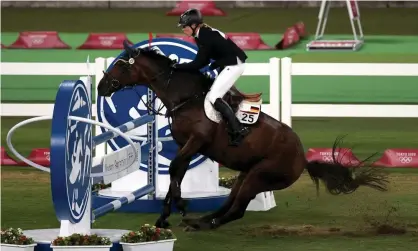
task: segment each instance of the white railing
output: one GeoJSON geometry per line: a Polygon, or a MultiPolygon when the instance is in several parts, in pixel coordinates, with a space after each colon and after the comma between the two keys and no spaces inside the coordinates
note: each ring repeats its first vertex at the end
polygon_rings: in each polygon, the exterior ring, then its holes
{"type": "MultiPolygon", "coordinates": [[[[97,58],[94,63],[39,63],[1,62],[1,75],[15,75],[19,76],[26,75],[57,76],[64,75],[73,76],[77,79],[81,76],[95,76],[95,87],[103,76],[103,71],[105,68],[105,62],[104,58],[97,58]]],[[[48,104],[26,103],[18,104],[20,103],[5,103],[1,102],[1,116],[27,116],[31,117],[38,116],[48,116],[53,114],[53,103],[48,104]]],[[[96,114],[96,104],[92,108],[94,117],[96,114]]]]}
{"type": "MultiPolygon", "coordinates": [[[[418,64],[390,63],[292,63],[291,58],[284,58],[280,60],[272,57],[268,63],[248,63],[244,75],[249,76],[270,76],[270,98],[270,104],[264,104],[261,109],[271,116],[291,126],[291,117],[393,117],[418,117],[418,105],[373,105],[367,104],[363,105],[341,104],[292,104],[291,96],[292,76],[296,75],[327,76],[418,76],[418,64]]],[[[112,62],[113,58],[98,58],[87,67],[86,63],[13,63],[1,62],[1,75],[74,75],[78,77],[82,75],[94,75],[96,85],[103,75],[102,71],[112,62]]],[[[1,103],[1,116],[40,116],[51,115],[53,110],[53,104],[14,104],[1,103]]],[[[92,114],[96,115],[96,106],[94,105],[92,114]]],[[[393,83],[397,85],[402,83],[393,83]]]]}
{"type": "MultiPolygon", "coordinates": [[[[48,76],[53,75],[73,75],[79,77],[85,75],[95,76],[95,83],[93,87],[94,89],[103,76],[103,71],[107,69],[106,65],[110,65],[114,58],[96,58],[95,62],[87,65],[86,63],[17,63],[1,62],[1,75],[44,75],[48,76]]],[[[248,63],[243,75],[248,76],[270,76],[270,101],[276,101],[269,104],[264,104],[262,108],[265,111],[271,116],[277,119],[280,119],[279,110],[279,81],[280,59],[276,58],[271,58],[268,63],[248,63]]],[[[42,116],[51,115],[53,111],[53,104],[7,103],[1,103],[1,116],[42,116]]],[[[93,103],[93,116],[97,115],[97,107],[93,103]]]]}
{"type": "MultiPolygon", "coordinates": [[[[369,117],[412,118],[418,118],[418,105],[396,105],[344,104],[292,104],[292,88],[292,76],[388,76],[417,76],[417,85],[418,83],[418,64],[404,63],[292,63],[291,58],[283,58],[281,61],[281,113],[281,121],[291,126],[292,117],[369,117]]],[[[403,83],[394,83],[394,85],[400,85],[403,83]]]]}

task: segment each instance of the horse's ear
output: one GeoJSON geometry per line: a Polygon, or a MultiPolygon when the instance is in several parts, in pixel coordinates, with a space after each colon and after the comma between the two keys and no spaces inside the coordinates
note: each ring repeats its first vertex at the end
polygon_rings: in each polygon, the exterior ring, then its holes
{"type": "Polygon", "coordinates": [[[127,40],[124,40],[123,43],[124,48],[126,52],[127,52],[129,57],[134,57],[135,55],[135,49],[134,49],[129,45],[127,40]]]}

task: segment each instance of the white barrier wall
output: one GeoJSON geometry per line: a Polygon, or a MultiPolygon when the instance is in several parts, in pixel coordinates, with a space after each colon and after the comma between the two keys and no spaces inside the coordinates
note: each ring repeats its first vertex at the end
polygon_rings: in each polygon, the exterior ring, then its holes
{"type": "MultiPolygon", "coordinates": [[[[243,75],[260,76],[270,75],[270,104],[263,104],[262,110],[273,117],[278,118],[285,123],[291,125],[291,117],[394,117],[405,118],[418,117],[418,105],[380,105],[310,104],[292,104],[291,97],[292,76],[300,76],[305,75],[320,76],[418,76],[418,64],[400,63],[292,63],[291,58],[276,59],[272,58],[269,63],[249,63],[243,75]],[[283,104],[280,112],[280,98],[283,104]]],[[[87,69],[86,63],[17,63],[1,62],[1,75],[73,75],[78,77],[82,75],[94,75],[96,84],[103,75],[102,71],[105,67],[104,59],[98,58],[95,62],[90,64],[90,69],[87,69]]],[[[1,116],[42,116],[52,114],[53,104],[14,104],[1,103],[1,116]]],[[[96,106],[93,106],[93,114],[96,114],[96,106]]]]}

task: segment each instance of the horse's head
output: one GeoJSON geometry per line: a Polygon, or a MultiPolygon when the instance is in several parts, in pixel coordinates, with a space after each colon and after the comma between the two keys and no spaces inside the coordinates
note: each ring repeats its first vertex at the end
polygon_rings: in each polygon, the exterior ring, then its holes
{"type": "Polygon", "coordinates": [[[124,42],[125,55],[119,58],[108,72],[104,72],[104,76],[100,81],[98,87],[98,95],[103,96],[109,96],[113,93],[125,87],[142,84],[151,87],[152,83],[157,81],[169,68],[172,62],[171,59],[151,49],[135,49],[129,46],[126,40],[124,42]]]}

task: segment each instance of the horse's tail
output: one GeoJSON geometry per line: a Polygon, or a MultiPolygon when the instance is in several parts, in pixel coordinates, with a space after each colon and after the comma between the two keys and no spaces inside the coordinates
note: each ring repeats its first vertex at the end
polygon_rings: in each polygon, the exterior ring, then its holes
{"type": "Polygon", "coordinates": [[[323,182],[326,188],[331,194],[336,195],[343,193],[348,194],[354,192],[360,186],[367,186],[380,191],[387,191],[387,182],[388,184],[387,174],[376,168],[367,167],[363,167],[365,162],[373,156],[373,155],[360,162],[359,164],[351,168],[340,163],[335,157],[334,153],[342,138],[337,138],[334,143],[332,150],[333,163],[328,163],[317,161],[308,162],[306,167],[311,178],[316,185],[317,192],[319,192],[319,179],[323,182]]]}

